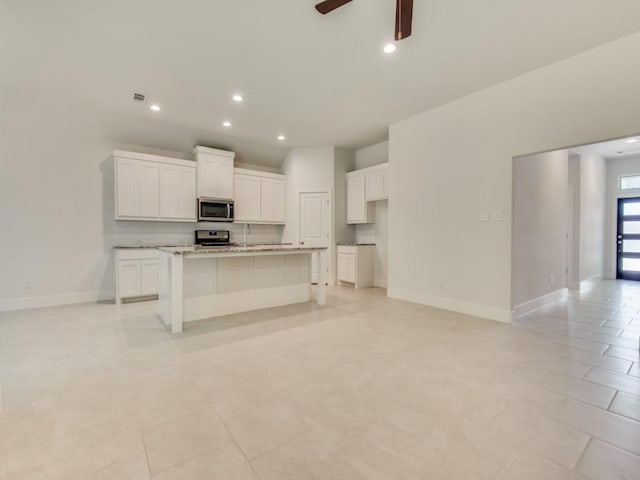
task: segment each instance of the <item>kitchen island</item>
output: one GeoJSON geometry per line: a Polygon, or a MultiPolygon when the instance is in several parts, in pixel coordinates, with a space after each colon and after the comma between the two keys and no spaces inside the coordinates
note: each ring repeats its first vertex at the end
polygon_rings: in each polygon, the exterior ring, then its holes
{"type": "Polygon", "coordinates": [[[284,245],[253,245],[255,246],[175,247],[158,248],[160,255],[159,298],[159,313],[166,325],[170,326],[173,334],[181,332],[185,322],[264,308],[311,301],[311,257],[316,254],[318,265],[317,305],[324,305],[326,300],[324,269],[327,248],[284,245]]]}

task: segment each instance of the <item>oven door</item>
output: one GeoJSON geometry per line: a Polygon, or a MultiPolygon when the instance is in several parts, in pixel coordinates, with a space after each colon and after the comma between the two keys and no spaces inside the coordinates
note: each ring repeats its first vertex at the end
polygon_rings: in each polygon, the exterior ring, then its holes
{"type": "Polygon", "coordinates": [[[233,202],[223,202],[210,199],[202,198],[198,200],[198,207],[199,219],[200,221],[223,222],[233,222],[233,214],[234,209],[233,202]]]}

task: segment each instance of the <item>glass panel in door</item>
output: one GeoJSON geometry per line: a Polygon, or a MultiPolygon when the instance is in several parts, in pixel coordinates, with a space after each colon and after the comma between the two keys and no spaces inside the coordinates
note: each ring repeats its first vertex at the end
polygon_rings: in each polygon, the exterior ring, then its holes
{"type": "Polygon", "coordinates": [[[618,200],[618,228],[616,241],[617,251],[617,279],[640,280],[640,197],[624,198],[618,200]]]}

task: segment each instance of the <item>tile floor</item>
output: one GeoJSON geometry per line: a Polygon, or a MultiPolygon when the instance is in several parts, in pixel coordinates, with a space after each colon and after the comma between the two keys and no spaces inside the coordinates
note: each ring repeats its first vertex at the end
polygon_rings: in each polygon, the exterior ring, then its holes
{"type": "Polygon", "coordinates": [[[79,305],[0,314],[0,479],[234,480],[367,479],[533,479],[640,479],[640,373],[638,353],[640,330],[640,284],[600,280],[559,302],[506,325],[386,298],[382,290],[331,289],[327,307],[303,304],[190,324],[183,335],[170,336],[154,314],[155,302],[121,305],[79,305]]]}

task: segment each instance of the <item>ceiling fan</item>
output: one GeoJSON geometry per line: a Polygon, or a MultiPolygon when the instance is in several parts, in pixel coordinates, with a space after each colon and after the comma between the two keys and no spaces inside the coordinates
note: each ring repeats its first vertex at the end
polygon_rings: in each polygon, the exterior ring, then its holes
{"type": "MultiPolygon", "coordinates": [[[[413,0],[396,0],[395,40],[398,41],[411,36],[412,20],[413,0]]],[[[329,13],[346,4],[351,2],[353,0],[326,0],[317,4],[315,7],[317,11],[323,14],[329,13]]]]}

